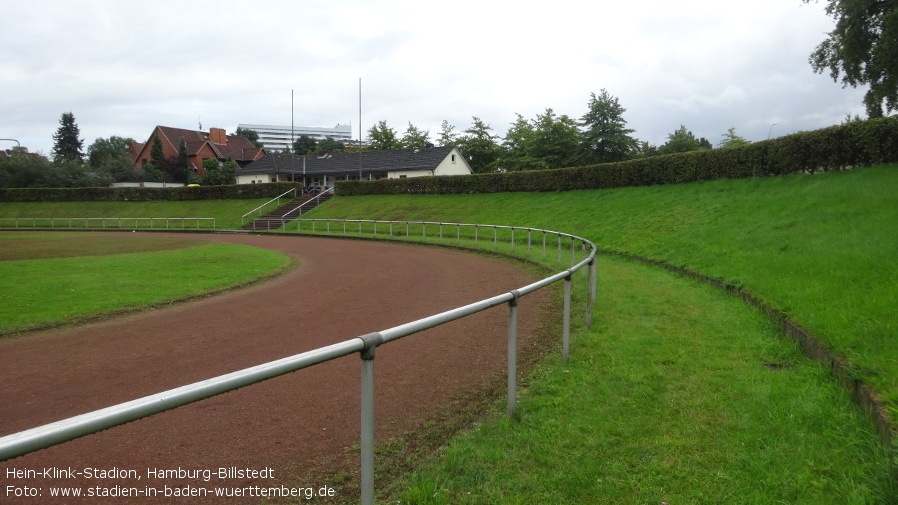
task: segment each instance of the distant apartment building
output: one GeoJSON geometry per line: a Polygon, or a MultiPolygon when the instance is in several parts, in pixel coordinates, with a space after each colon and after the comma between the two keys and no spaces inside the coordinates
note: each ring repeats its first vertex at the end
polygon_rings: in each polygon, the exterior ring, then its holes
{"type": "Polygon", "coordinates": [[[294,126],[291,130],[291,126],[260,125],[252,124],[238,124],[239,128],[257,131],[259,136],[258,141],[263,145],[267,152],[281,152],[300,136],[305,135],[317,141],[323,140],[328,137],[345,144],[353,141],[351,125],[345,125],[337,124],[334,128],[294,126]]]}

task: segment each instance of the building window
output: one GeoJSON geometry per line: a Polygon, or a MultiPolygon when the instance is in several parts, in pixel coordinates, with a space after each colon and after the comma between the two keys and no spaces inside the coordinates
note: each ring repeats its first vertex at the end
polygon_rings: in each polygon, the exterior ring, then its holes
{"type": "Polygon", "coordinates": [[[402,179],[407,178],[407,175],[399,175],[399,178],[402,179]]]}
{"type": "Polygon", "coordinates": [[[451,163],[455,164],[454,163],[456,162],[456,158],[455,154],[452,154],[451,157],[451,163]]]}

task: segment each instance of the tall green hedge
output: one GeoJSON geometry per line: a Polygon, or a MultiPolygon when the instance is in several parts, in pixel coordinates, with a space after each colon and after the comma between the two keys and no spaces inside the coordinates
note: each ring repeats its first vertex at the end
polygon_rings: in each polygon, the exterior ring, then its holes
{"type": "Polygon", "coordinates": [[[278,183],[164,188],[107,188],[103,187],[89,188],[16,188],[0,189],[0,201],[12,202],[59,201],[164,201],[240,199],[273,198],[293,188],[302,189],[301,184],[289,182],[278,183]]]}
{"type": "Polygon", "coordinates": [[[445,194],[560,191],[683,183],[724,178],[743,178],[838,170],[898,161],[898,116],[858,122],[851,122],[814,131],[797,133],[736,148],[706,150],[644,158],[622,162],[560,169],[482,174],[444,177],[420,177],[401,179],[383,179],[375,181],[336,181],[336,193],[342,196],[388,194],[445,194]]]}

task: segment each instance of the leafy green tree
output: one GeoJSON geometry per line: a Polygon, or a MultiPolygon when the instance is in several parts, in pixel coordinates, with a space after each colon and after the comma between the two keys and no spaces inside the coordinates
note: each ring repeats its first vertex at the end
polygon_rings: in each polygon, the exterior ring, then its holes
{"type": "Polygon", "coordinates": [[[130,138],[112,136],[108,138],[97,138],[87,149],[88,162],[94,172],[109,175],[113,182],[132,180],[135,174],[134,165],[129,148],[134,141],[130,138]]]}
{"type": "Polygon", "coordinates": [[[409,122],[407,130],[404,133],[400,141],[402,147],[407,149],[416,148],[422,148],[430,143],[429,137],[430,133],[429,130],[421,130],[409,122]]]}
{"type": "Polygon", "coordinates": [[[637,141],[636,145],[631,152],[629,157],[634,158],[645,158],[655,156],[657,156],[661,154],[658,147],[655,145],[651,144],[647,141],[637,141]]]}
{"type": "MultiPolygon", "coordinates": [[[[870,86],[863,99],[869,118],[883,117],[883,104],[887,113],[898,109],[898,3],[894,0],[827,0],[826,13],[836,21],[836,26],[810,56],[809,61],[815,72],[822,73],[828,68],[834,81],[838,81],[840,75],[845,86],[870,86]]],[[[806,4],[813,0],[801,0],[806,4]]]]}
{"type": "Polygon", "coordinates": [[[259,140],[259,134],[255,130],[238,127],[235,133],[238,136],[244,137],[252,143],[254,147],[260,148],[264,146],[259,140]]]}
{"type": "Polygon", "coordinates": [[[516,114],[517,118],[506,133],[502,145],[502,150],[497,164],[501,169],[510,171],[545,168],[541,161],[531,157],[535,134],[532,124],[520,114],[516,114]]]}
{"type": "Polygon", "coordinates": [[[0,158],[0,188],[48,187],[52,165],[51,161],[43,155],[28,152],[27,148],[15,147],[12,151],[12,156],[0,158]]]}
{"type": "Polygon", "coordinates": [[[66,112],[61,115],[60,122],[60,126],[57,131],[53,136],[54,141],[53,156],[54,162],[59,163],[69,160],[83,162],[83,139],[79,139],[80,131],[73,114],[70,112],[66,112]]]}
{"type": "Polygon", "coordinates": [[[199,178],[200,184],[205,185],[230,185],[235,183],[236,173],[239,167],[237,163],[230,158],[224,164],[220,164],[217,159],[208,159],[203,162],[204,171],[203,175],[199,178]]]}
{"type": "Polygon", "coordinates": [[[586,154],[586,162],[603,163],[621,161],[627,159],[633,150],[637,148],[638,141],[630,135],[636,131],[625,127],[627,123],[623,118],[623,113],[627,110],[620,105],[617,98],[611,95],[603,88],[598,96],[592,92],[588,106],[589,110],[581,119],[580,126],[584,129],[582,133],[582,147],[586,154]]]}
{"type": "Polygon", "coordinates": [[[543,114],[538,114],[533,124],[533,138],[530,156],[540,161],[545,168],[558,168],[576,165],[581,158],[580,151],[581,136],[577,123],[566,115],[556,116],[552,108],[547,108],[543,114]]]}
{"type": "Polygon", "coordinates": [[[333,153],[346,151],[346,147],[344,143],[336,140],[330,137],[326,137],[326,138],[319,142],[316,149],[314,151],[315,154],[333,153]]]}
{"type": "Polygon", "coordinates": [[[456,145],[475,173],[481,173],[495,171],[502,148],[496,142],[497,136],[491,133],[491,127],[475,116],[471,127],[457,140],[456,145]]]}
{"type": "Polygon", "coordinates": [[[293,142],[293,152],[300,155],[304,155],[312,153],[316,150],[318,146],[318,142],[312,138],[307,135],[303,134],[293,142]]]}
{"type": "Polygon", "coordinates": [[[689,132],[683,124],[676,131],[668,135],[668,141],[658,149],[661,154],[668,154],[693,151],[702,149],[700,142],[690,130],[689,132]]]}
{"type": "Polygon", "coordinates": [[[455,126],[449,124],[447,120],[444,119],[441,124],[441,130],[439,140],[439,145],[442,146],[455,145],[458,134],[454,132],[455,126]]]}
{"type": "Polygon", "coordinates": [[[718,148],[729,148],[740,147],[745,146],[750,144],[751,142],[736,134],[735,132],[735,128],[729,128],[727,133],[721,135],[724,137],[718,144],[718,148]]]}
{"type": "Polygon", "coordinates": [[[402,148],[402,144],[398,138],[395,130],[388,126],[385,120],[380,121],[368,131],[369,145],[371,149],[384,150],[393,150],[402,148]]]}

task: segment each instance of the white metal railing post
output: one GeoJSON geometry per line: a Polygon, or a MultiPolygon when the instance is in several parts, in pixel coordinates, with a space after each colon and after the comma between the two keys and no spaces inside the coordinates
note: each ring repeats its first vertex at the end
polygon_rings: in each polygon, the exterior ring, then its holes
{"type": "Polygon", "coordinates": [[[558,243],[558,263],[560,266],[561,262],[561,246],[562,238],[560,234],[557,235],[558,243]]]}
{"type": "Polygon", "coordinates": [[[374,505],[374,468],[375,428],[374,411],[375,405],[374,386],[374,363],[376,347],[384,341],[380,333],[373,333],[360,337],[366,347],[360,352],[361,362],[361,430],[360,436],[361,476],[360,488],[362,505],[374,505]]]}
{"type": "Polygon", "coordinates": [[[532,249],[531,243],[532,241],[532,229],[528,229],[528,253],[530,253],[532,249]]]}
{"type": "Polygon", "coordinates": [[[575,255],[576,251],[575,244],[575,240],[573,236],[571,238],[571,265],[569,266],[573,267],[575,264],[575,255]]]}
{"type": "Polygon", "coordinates": [[[475,234],[475,246],[479,245],[478,244],[478,225],[475,224],[474,226],[475,234]]]}
{"type": "Polygon", "coordinates": [[[460,244],[460,233],[461,225],[459,224],[457,224],[457,243],[460,244]]]}
{"type": "Polygon", "coordinates": [[[494,234],[494,249],[497,249],[497,227],[495,226],[493,226],[494,234]]]}
{"type": "Polygon", "coordinates": [[[568,275],[565,277],[564,296],[563,347],[563,357],[564,361],[569,361],[570,334],[570,316],[571,292],[572,276],[568,270],[568,275]]]}
{"type": "Polygon", "coordinates": [[[546,239],[547,233],[544,229],[543,233],[542,242],[542,250],[543,254],[542,254],[544,261],[546,258],[547,252],[546,243],[546,239]]]}
{"type": "Polygon", "coordinates": [[[593,274],[595,270],[595,260],[594,256],[589,263],[587,288],[586,301],[586,328],[591,330],[592,318],[592,307],[594,300],[593,296],[594,288],[593,284],[594,282],[593,274]]]}
{"type": "Polygon", "coordinates": [[[511,250],[513,253],[515,244],[514,231],[514,227],[512,227],[511,230],[511,250]]]}
{"type": "Polygon", "coordinates": [[[511,292],[514,297],[508,302],[509,310],[508,339],[507,388],[507,411],[510,418],[514,418],[516,405],[516,381],[517,377],[516,366],[517,342],[517,317],[518,293],[516,290],[511,292]]]}
{"type": "Polygon", "coordinates": [[[595,304],[596,300],[597,292],[597,263],[594,255],[593,260],[590,264],[591,294],[590,292],[591,300],[591,304],[595,304]]]}

